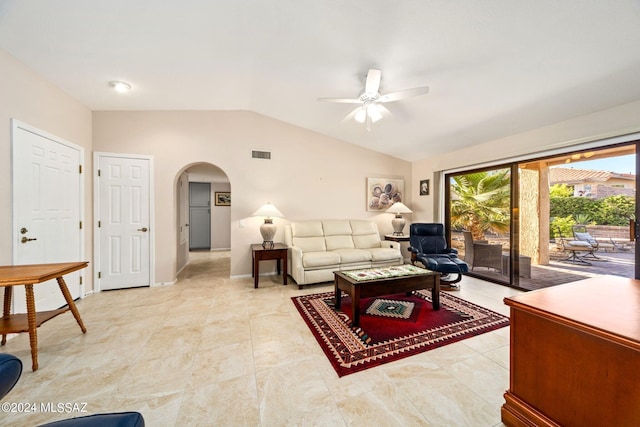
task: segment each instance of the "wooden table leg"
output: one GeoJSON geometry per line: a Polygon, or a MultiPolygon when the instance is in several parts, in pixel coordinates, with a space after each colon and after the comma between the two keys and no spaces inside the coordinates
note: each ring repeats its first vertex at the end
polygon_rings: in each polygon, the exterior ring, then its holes
{"type": "Polygon", "coordinates": [[[254,278],[254,288],[258,288],[259,276],[259,257],[257,256],[255,256],[253,264],[254,278]]]}
{"type": "Polygon", "coordinates": [[[359,326],[360,310],[360,286],[356,284],[351,286],[352,292],[352,326],[359,326]]]}
{"type": "Polygon", "coordinates": [[[288,261],[286,251],[283,260],[283,273],[282,271],[283,277],[283,284],[285,287],[288,283],[287,284],[288,278],[288,261]]]}
{"type": "Polygon", "coordinates": [[[338,277],[335,277],[334,282],[334,310],[338,311],[339,309],[340,311],[341,303],[341,291],[338,286],[338,277]]]}
{"type": "MultiPolygon", "coordinates": [[[[3,317],[8,317],[10,314],[12,298],[12,286],[8,286],[4,288],[4,302],[3,317]]],[[[6,343],[6,338],[7,334],[2,334],[1,345],[5,345],[6,343]]]]}
{"type": "Polygon", "coordinates": [[[66,301],[73,315],[80,327],[83,333],[86,333],[87,330],[83,323],[74,301],[67,287],[63,277],[58,277],[56,279],[66,301]]]}
{"type": "Polygon", "coordinates": [[[37,335],[36,314],[34,296],[33,286],[34,285],[30,284],[25,285],[26,295],[27,314],[29,335],[32,359],[32,370],[35,371],[38,369],[37,352],[37,335]]]}
{"type": "Polygon", "coordinates": [[[434,311],[436,311],[440,309],[440,297],[439,299],[440,291],[440,276],[438,275],[434,275],[433,277],[432,275],[434,282],[433,281],[432,292],[432,306],[434,311]]]}

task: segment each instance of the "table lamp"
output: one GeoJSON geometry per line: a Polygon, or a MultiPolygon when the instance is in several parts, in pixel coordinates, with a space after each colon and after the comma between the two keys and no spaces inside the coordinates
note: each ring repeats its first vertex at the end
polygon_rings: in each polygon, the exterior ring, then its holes
{"type": "Polygon", "coordinates": [[[413,213],[407,206],[400,202],[395,202],[390,208],[386,210],[386,212],[395,214],[395,217],[392,221],[392,226],[394,230],[393,235],[399,236],[403,236],[403,230],[405,225],[405,221],[402,215],[408,213],[413,213]]]}
{"type": "Polygon", "coordinates": [[[265,217],[264,222],[260,227],[260,232],[263,238],[262,246],[265,248],[273,248],[274,244],[273,239],[277,230],[277,226],[273,222],[273,217],[284,217],[284,215],[274,206],[269,203],[267,203],[254,212],[251,216],[258,216],[265,217]]]}

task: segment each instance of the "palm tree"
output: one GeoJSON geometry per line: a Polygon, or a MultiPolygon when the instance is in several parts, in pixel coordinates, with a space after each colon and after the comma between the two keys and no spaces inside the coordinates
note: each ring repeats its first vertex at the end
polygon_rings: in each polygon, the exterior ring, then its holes
{"type": "Polygon", "coordinates": [[[477,172],[453,177],[451,181],[451,222],[453,227],[460,227],[471,231],[474,240],[483,240],[485,231],[500,232],[508,232],[509,228],[510,208],[510,169],[501,169],[491,171],[477,172]]]}

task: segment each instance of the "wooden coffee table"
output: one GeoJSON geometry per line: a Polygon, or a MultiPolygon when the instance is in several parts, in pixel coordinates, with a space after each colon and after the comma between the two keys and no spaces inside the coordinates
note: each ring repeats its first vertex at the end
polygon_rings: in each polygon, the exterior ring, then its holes
{"type": "Polygon", "coordinates": [[[357,280],[347,275],[343,272],[335,272],[335,308],[339,309],[341,302],[341,291],[345,291],[352,299],[352,326],[358,326],[360,315],[360,302],[361,298],[374,297],[431,288],[432,296],[432,305],[434,310],[440,310],[439,294],[440,290],[440,274],[429,270],[424,270],[424,273],[404,276],[385,278],[378,278],[370,280],[357,280]]]}

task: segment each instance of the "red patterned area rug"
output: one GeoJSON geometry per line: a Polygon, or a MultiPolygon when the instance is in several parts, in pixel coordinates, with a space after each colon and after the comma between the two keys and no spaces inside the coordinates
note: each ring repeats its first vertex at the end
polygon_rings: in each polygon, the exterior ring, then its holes
{"type": "Polygon", "coordinates": [[[440,294],[441,310],[432,311],[430,291],[415,291],[410,296],[399,294],[361,299],[360,327],[351,327],[351,298],[343,292],[340,311],[333,310],[333,292],[321,293],[291,298],[295,305],[340,377],[346,375],[433,349],[506,326],[510,323],[507,317],[444,292],[440,294]]]}

